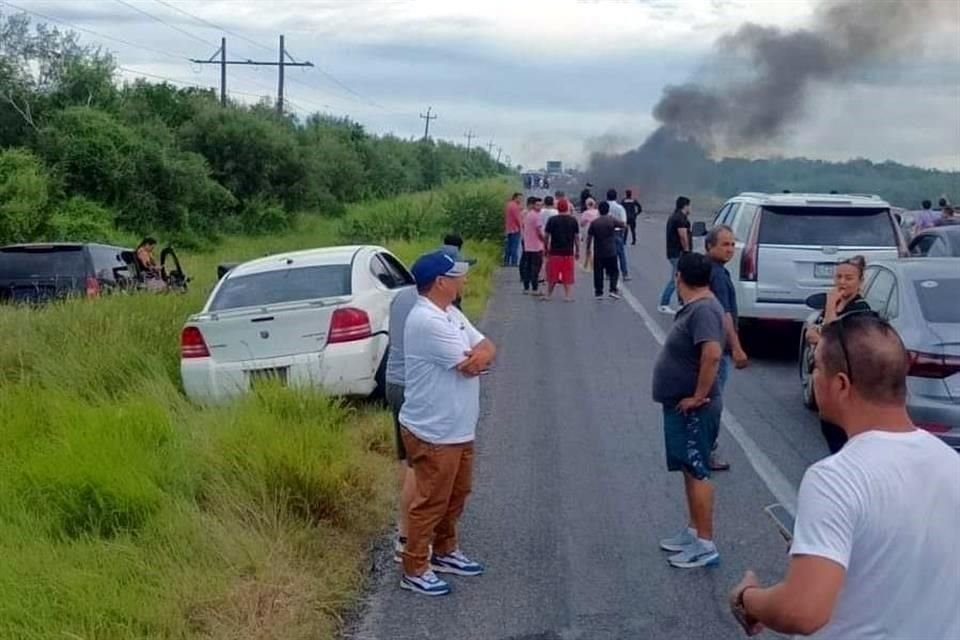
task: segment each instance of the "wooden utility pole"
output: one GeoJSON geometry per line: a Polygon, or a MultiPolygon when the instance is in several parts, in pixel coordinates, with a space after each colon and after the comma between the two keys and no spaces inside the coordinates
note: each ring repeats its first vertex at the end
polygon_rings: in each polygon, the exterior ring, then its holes
{"type": "Polygon", "coordinates": [[[221,47],[208,59],[190,59],[191,62],[198,64],[218,64],[221,68],[221,104],[225,107],[227,94],[226,85],[227,80],[226,75],[227,65],[278,66],[278,90],[277,107],[278,113],[282,114],[284,106],[284,73],[286,67],[314,67],[313,63],[308,61],[298,62],[286,51],[285,46],[284,35],[279,35],[279,56],[277,62],[267,61],[241,60],[228,60],[226,53],[226,38],[221,38],[221,47]],[[219,60],[215,58],[219,55],[219,60]]]}
{"type": "Polygon", "coordinates": [[[492,149],[494,145],[494,144],[493,140],[490,140],[487,146],[488,153],[492,158],[492,149]]]}
{"type": "Polygon", "coordinates": [[[496,161],[499,163],[501,158],[501,155],[503,151],[502,147],[499,147],[498,145],[498,152],[496,161]]]}
{"type": "Polygon", "coordinates": [[[467,144],[466,148],[468,152],[470,151],[472,139],[476,137],[475,133],[471,130],[464,134],[464,136],[467,140],[467,144]]]}
{"type": "Polygon", "coordinates": [[[437,114],[431,115],[432,106],[427,108],[427,112],[425,115],[421,113],[420,118],[425,120],[424,140],[429,139],[429,129],[431,120],[434,120],[438,118],[437,114]]]}

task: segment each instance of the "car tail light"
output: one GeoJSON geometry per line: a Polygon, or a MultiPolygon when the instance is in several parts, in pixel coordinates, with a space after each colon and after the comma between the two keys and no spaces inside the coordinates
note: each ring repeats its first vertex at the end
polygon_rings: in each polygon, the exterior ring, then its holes
{"type": "Polygon", "coordinates": [[[202,334],[198,327],[192,326],[187,326],[182,330],[181,337],[181,359],[204,358],[209,357],[210,354],[202,334]]]}
{"type": "Polygon", "coordinates": [[[369,316],[365,311],[351,307],[343,307],[334,311],[331,320],[327,343],[329,344],[349,342],[369,338],[372,334],[369,316]]]}
{"type": "Polygon", "coordinates": [[[757,212],[750,230],[747,240],[741,254],[741,259],[739,277],[741,281],[747,281],[756,282],[758,273],[759,229],[763,212],[761,211],[757,212]]]}
{"type": "Polygon", "coordinates": [[[955,356],[940,354],[934,354],[915,351],[908,351],[909,363],[908,375],[917,377],[926,378],[942,379],[960,372],[960,356],[955,356]]]}
{"type": "Polygon", "coordinates": [[[99,282],[96,277],[88,276],[85,281],[85,292],[87,298],[96,298],[99,296],[101,288],[99,282]]]}

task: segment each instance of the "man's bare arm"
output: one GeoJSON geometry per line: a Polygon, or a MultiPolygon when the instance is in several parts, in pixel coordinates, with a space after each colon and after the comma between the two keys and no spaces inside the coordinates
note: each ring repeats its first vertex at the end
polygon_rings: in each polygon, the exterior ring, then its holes
{"type": "Polygon", "coordinates": [[[686,228],[679,228],[677,231],[684,252],[688,252],[691,250],[690,245],[690,239],[689,230],[686,228]]]}
{"type": "Polygon", "coordinates": [[[748,588],[743,594],[742,600],[747,614],[772,630],[789,634],[811,635],[828,623],[843,585],[846,572],[842,565],[822,557],[810,555],[792,556],[787,575],[783,581],[769,588],[748,588]]]}
{"type": "Polygon", "coordinates": [[[703,400],[709,398],[711,390],[716,379],[720,361],[722,358],[722,348],[719,342],[711,341],[702,343],[699,369],[696,390],[694,396],[699,400],[703,400]]]}

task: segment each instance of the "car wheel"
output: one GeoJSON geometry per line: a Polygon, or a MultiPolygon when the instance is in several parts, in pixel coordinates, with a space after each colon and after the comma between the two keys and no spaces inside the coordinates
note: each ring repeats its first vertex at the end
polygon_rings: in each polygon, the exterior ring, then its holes
{"type": "Polygon", "coordinates": [[[812,379],[813,357],[813,351],[808,343],[804,342],[800,353],[799,364],[802,398],[804,406],[811,410],[816,410],[817,406],[812,379]]]}

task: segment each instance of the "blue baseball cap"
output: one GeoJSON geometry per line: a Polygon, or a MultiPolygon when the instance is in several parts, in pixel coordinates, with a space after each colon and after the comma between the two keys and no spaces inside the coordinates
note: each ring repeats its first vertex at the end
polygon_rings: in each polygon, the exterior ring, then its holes
{"type": "Polygon", "coordinates": [[[470,266],[465,262],[458,262],[445,251],[439,250],[424,255],[417,259],[411,268],[411,272],[417,285],[423,286],[433,283],[439,276],[454,277],[461,277],[466,275],[470,266]]]}

